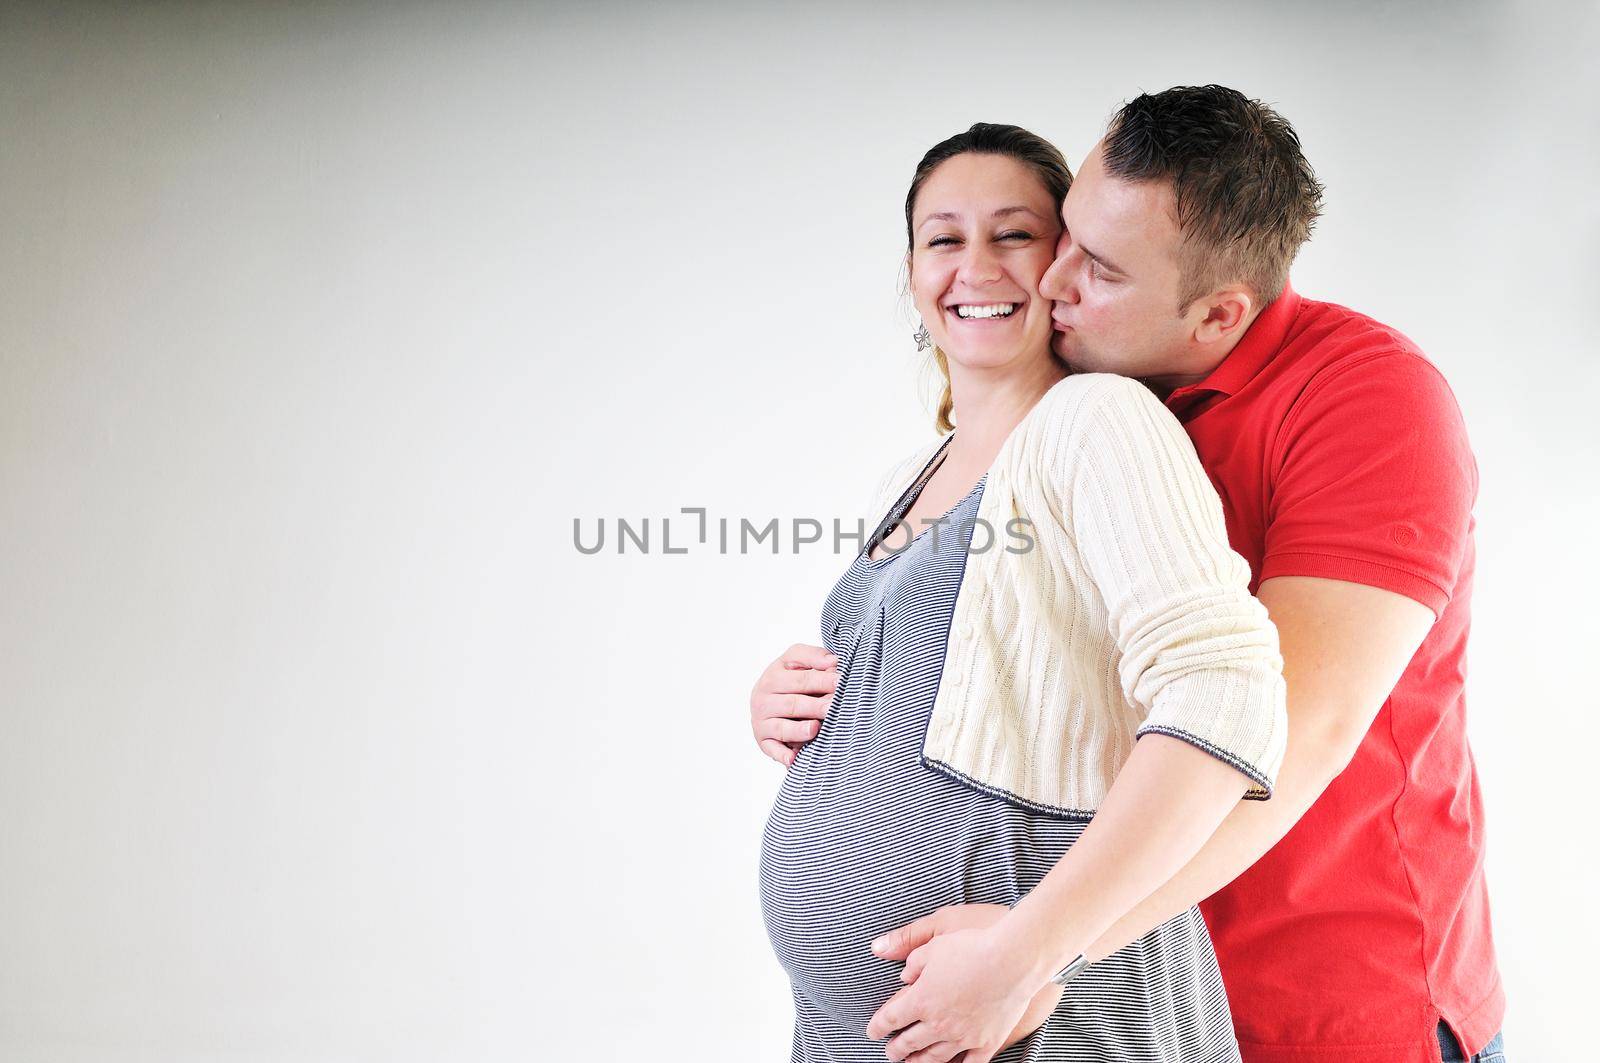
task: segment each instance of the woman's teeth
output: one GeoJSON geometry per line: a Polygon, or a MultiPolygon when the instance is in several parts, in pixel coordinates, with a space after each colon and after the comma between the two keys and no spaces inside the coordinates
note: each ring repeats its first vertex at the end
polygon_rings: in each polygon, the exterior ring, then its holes
{"type": "Polygon", "coordinates": [[[1020,304],[997,304],[980,306],[958,305],[954,308],[957,316],[968,319],[1002,317],[1008,316],[1014,312],[1020,304]]]}

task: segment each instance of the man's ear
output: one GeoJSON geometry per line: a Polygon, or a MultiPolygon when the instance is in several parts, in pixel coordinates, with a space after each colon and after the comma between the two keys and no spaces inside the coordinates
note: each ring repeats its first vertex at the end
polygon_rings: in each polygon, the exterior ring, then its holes
{"type": "Polygon", "coordinates": [[[1205,310],[1196,326],[1194,336],[1196,342],[1209,345],[1222,341],[1236,341],[1252,320],[1256,309],[1256,299],[1249,289],[1235,285],[1221,288],[1196,301],[1197,307],[1205,310]]]}

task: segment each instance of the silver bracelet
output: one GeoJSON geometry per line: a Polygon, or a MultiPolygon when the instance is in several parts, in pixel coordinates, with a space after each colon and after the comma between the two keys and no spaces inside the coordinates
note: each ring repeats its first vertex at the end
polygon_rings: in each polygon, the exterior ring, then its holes
{"type": "Polygon", "coordinates": [[[1089,962],[1084,954],[1080,954],[1050,978],[1050,982],[1059,985],[1065,985],[1083,969],[1089,962]]]}

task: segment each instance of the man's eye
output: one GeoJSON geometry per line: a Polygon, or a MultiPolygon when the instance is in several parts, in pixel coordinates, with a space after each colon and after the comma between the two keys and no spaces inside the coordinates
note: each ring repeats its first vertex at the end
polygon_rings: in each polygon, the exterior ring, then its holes
{"type": "Polygon", "coordinates": [[[1090,259],[1090,274],[1097,279],[1105,279],[1105,272],[1098,261],[1090,259]]]}

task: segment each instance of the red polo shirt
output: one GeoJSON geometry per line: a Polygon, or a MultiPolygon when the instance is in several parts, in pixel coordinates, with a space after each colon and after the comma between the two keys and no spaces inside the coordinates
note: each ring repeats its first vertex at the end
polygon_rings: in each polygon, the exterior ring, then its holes
{"type": "Polygon", "coordinates": [[[1438,618],[1347,767],[1290,833],[1252,868],[1201,906],[1213,936],[1246,1063],[1328,1063],[1358,1058],[1397,1063],[1438,1063],[1437,1023],[1443,1017],[1472,1055],[1502,1026],[1504,999],[1495,958],[1483,872],[1484,814],[1465,724],[1464,673],[1474,561],[1472,509],[1478,476],[1459,409],[1445,380],[1405,336],[1361,314],[1286,291],[1251,324],[1242,341],[1204,381],[1175,391],[1166,403],[1184,423],[1223,501],[1232,545],[1251,565],[1254,582],[1291,574],[1344,580],[1397,592],[1428,606],[1438,618]]]}

